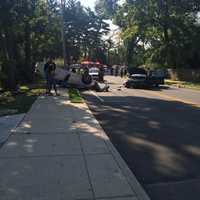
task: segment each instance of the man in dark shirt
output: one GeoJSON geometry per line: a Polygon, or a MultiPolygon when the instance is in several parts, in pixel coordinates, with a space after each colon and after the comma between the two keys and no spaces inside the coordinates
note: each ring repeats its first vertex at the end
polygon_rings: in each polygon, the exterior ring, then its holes
{"type": "Polygon", "coordinates": [[[52,87],[54,88],[56,96],[57,95],[59,94],[57,92],[56,81],[54,77],[55,76],[56,64],[54,63],[52,58],[50,58],[44,66],[44,72],[46,80],[46,93],[49,95],[53,94],[51,92],[52,87]]]}

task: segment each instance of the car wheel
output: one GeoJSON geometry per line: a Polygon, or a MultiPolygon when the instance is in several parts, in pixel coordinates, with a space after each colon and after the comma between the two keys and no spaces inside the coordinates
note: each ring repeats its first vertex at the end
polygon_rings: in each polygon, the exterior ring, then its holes
{"type": "Polygon", "coordinates": [[[92,83],[92,77],[89,75],[83,75],[82,78],[82,82],[87,85],[88,85],[92,83]]]}
{"type": "Polygon", "coordinates": [[[130,88],[130,84],[126,83],[125,86],[126,88],[130,88]]]}

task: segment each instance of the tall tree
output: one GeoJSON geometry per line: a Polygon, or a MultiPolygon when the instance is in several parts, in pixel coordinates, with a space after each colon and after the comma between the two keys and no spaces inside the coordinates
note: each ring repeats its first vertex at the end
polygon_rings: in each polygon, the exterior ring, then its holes
{"type": "Polygon", "coordinates": [[[59,25],[59,18],[58,13],[55,6],[56,1],[52,0],[48,2],[48,3],[42,0],[23,0],[19,1],[11,0],[7,0],[3,1],[0,1],[0,46],[2,47],[0,50],[0,57],[1,75],[3,82],[3,86],[6,88],[15,89],[16,87],[17,81],[27,81],[29,82],[33,80],[34,62],[42,57],[46,56],[50,53],[48,49],[56,49],[60,40],[58,35],[59,25]],[[48,10],[50,12],[48,15],[48,10]]]}
{"type": "Polygon", "coordinates": [[[110,18],[116,11],[118,7],[118,1],[120,0],[97,0],[95,5],[95,9],[98,15],[105,18],[110,18]]]}
{"type": "MultiPolygon", "coordinates": [[[[33,81],[34,67],[35,62],[50,56],[58,57],[62,55],[61,26],[61,13],[59,1],[55,0],[22,0],[18,1],[14,0],[1,0],[0,3],[0,79],[2,83],[3,87],[14,90],[19,82],[29,82],[33,81]]],[[[88,57],[95,60],[101,58],[101,60],[105,60],[104,51],[104,41],[101,37],[109,31],[109,26],[103,19],[103,18],[94,13],[91,9],[87,9],[82,6],[79,1],[73,0],[63,0],[65,4],[64,9],[64,32],[66,40],[68,62],[71,62],[72,58],[77,61],[82,57],[88,57]]]]}
{"type": "Polygon", "coordinates": [[[188,66],[193,67],[198,67],[200,59],[200,44],[199,46],[200,32],[199,21],[197,21],[197,16],[200,10],[200,2],[197,0],[185,1],[187,0],[159,0],[161,1],[153,0],[127,0],[125,4],[121,7],[113,17],[116,24],[121,27],[122,31],[121,36],[124,42],[125,47],[127,51],[127,62],[131,64],[137,62],[141,63],[141,59],[137,57],[142,55],[143,63],[156,63],[163,66],[174,67],[184,67],[188,66]]]}
{"type": "Polygon", "coordinates": [[[87,8],[87,9],[82,6],[79,1],[73,0],[71,0],[66,2],[65,11],[65,22],[64,20],[65,28],[66,40],[68,52],[68,60],[70,60],[70,58],[75,58],[76,61],[79,57],[81,57],[93,59],[98,59],[99,51],[99,49],[102,49],[104,45],[103,46],[104,40],[103,42],[102,36],[109,32],[109,25],[103,21],[103,18],[96,15],[91,9],[87,8]]]}

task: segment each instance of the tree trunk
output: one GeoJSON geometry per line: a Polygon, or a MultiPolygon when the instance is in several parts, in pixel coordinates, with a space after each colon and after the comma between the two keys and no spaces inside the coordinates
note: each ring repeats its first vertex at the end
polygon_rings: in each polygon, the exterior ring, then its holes
{"type": "Polygon", "coordinates": [[[33,80],[33,71],[34,73],[33,69],[31,55],[31,30],[29,22],[27,21],[25,25],[25,45],[24,49],[25,53],[25,64],[24,68],[25,67],[24,71],[26,75],[26,79],[28,79],[25,81],[32,82],[33,80]]]}
{"type": "Polygon", "coordinates": [[[4,48],[4,57],[2,65],[3,79],[3,86],[5,89],[12,90],[16,90],[16,84],[17,86],[16,77],[16,64],[14,58],[14,50],[13,46],[14,42],[12,36],[11,38],[10,32],[8,29],[4,29],[4,36],[3,40],[4,48]]]}
{"type": "Polygon", "coordinates": [[[170,43],[169,38],[169,31],[168,33],[169,27],[169,17],[170,19],[169,13],[168,0],[165,0],[164,9],[164,23],[163,27],[164,37],[166,47],[165,52],[166,50],[166,57],[165,61],[168,66],[169,62],[168,64],[169,53],[169,49],[168,51],[169,47],[169,41],[170,43]]]}

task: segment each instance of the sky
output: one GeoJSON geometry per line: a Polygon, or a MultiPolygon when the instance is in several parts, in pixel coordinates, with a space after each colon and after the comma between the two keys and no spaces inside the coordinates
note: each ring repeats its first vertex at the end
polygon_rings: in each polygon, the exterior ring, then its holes
{"type": "Polygon", "coordinates": [[[85,6],[85,7],[89,7],[94,10],[94,8],[96,0],[80,0],[81,4],[85,6]]]}
{"type": "MultiPolygon", "coordinates": [[[[93,11],[94,9],[96,0],[79,0],[83,6],[88,7],[90,7],[93,11]]],[[[105,20],[107,24],[108,23],[110,27],[111,32],[110,30],[110,33],[105,37],[108,38],[112,35],[113,35],[113,34],[119,27],[113,24],[111,20],[105,20]]],[[[120,0],[122,1],[124,0],[120,0]]]]}
{"type": "MultiPolygon", "coordinates": [[[[83,6],[88,7],[90,7],[93,11],[94,9],[96,0],[79,0],[83,6]]],[[[107,24],[108,22],[112,31],[113,30],[117,29],[117,26],[113,25],[111,21],[110,20],[106,20],[107,24]]]]}
{"type": "MultiPolygon", "coordinates": [[[[79,0],[82,4],[83,5],[87,7],[89,7],[94,10],[96,0],[79,0]]],[[[125,0],[119,0],[119,2],[121,5],[124,1],[125,0]]]]}

